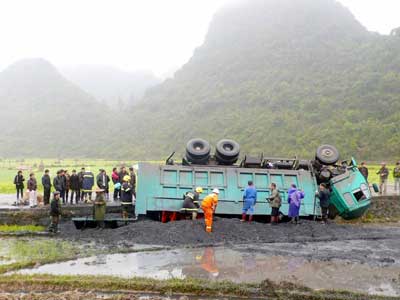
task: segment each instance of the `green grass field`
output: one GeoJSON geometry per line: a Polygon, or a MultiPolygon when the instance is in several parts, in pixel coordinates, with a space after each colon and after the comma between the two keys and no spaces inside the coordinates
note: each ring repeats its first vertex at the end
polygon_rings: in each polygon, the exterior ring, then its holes
{"type": "MultiPolygon", "coordinates": [[[[67,169],[71,173],[72,169],[76,169],[78,173],[82,167],[89,169],[97,176],[99,168],[104,168],[110,176],[113,167],[119,167],[123,165],[128,167],[138,163],[134,161],[119,161],[97,160],[87,160],[67,159],[63,160],[49,159],[27,159],[23,161],[15,160],[0,160],[0,194],[10,194],[15,193],[15,188],[13,181],[18,169],[22,169],[25,179],[26,179],[25,184],[29,177],[29,172],[35,172],[39,187],[39,192],[42,192],[41,179],[43,172],[39,168],[42,161],[45,169],[49,169],[52,179],[56,174],[57,170],[62,169],[67,169]]],[[[372,164],[368,165],[369,171],[369,183],[379,183],[379,178],[376,173],[380,167],[380,164],[372,164]]],[[[393,179],[392,172],[394,167],[394,163],[388,165],[390,171],[389,184],[393,184],[393,179]]],[[[111,192],[113,189],[112,184],[110,184],[111,192]]]]}

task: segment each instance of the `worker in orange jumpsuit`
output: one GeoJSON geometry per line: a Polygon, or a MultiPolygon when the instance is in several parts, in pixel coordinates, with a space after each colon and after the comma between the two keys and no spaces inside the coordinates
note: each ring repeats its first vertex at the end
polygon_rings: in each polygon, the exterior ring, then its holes
{"type": "Polygon", "coordinates": [[[216,209],[218,202],[218,197],[219,191],[216,187],[215,189],[213,189],[212,193],[205,197],[202,202],[201,207],[204,212],[205,222],[206,228],[206,232],[210,233],[212,231],[213,215],[216,209]]]}

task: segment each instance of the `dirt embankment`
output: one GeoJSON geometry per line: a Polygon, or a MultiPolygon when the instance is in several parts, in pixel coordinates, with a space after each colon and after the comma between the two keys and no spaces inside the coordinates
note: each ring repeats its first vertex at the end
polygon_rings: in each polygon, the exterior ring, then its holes
{"type": "Polygon", "coordinates": [[[400,196],[383,196],[381,197],[376,197],[372,199],[371,205],[365,217],[366,219],[371,218],[376,220],[387,221],[400,221],[400,196]]]}

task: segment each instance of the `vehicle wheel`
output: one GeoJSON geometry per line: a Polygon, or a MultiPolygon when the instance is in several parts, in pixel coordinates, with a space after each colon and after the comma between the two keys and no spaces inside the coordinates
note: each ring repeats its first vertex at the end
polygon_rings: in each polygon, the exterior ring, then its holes
{"type": "Polygon", "coordinates": [[[219,164],[224,165],[232,165],[237,162],[238,158],[239,158],[238,156],[228,159],[224,157],[220,156],[221,155],[217,152],[215,156],[216,159],[219,164]]]}
{"type": "Polygon", "coordinates": [[[188,158],[198,159],[202,159],[209,158],[211,149],[210,144],[206,141],[202,139],[196,138],[189,141],[186,146],[186,153],[188,158]]]}
{"type": "Polygon", "coordinates": [[[337,149],[333,146],[329,145],[321,145],[317,150],[316,155],[316,159],[320,161],[323,164],[328,165],[332,165],[336,163],[339,159],[339,153],[337,149]]]}
{"type": "Polygon", "coordinates": [[[196,158],[191,155],[188,153],[186,153],[186,157],[185,157],[187,161],[193,164],[195,164],[204,165],[208,163],[210,156],[208,155],[203,158],[196,158]]]}
{"type": "Polygon", "coordinates": [[[239,156],[240,152],[240,147],[238,143],[232,140],[224,139],[218,142],[216,146],[216,156],[218,160],[218,158],[223,162],[232,162],[232,161],[236,162],[239,156]]]}

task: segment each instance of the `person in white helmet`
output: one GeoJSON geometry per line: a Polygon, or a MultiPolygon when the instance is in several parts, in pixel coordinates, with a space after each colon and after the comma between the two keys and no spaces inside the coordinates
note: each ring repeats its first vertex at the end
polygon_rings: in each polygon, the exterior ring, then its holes
{"type": "Polygon", "coordinates": [[[210,194],[204,198],[201,205],[202,209],[204,212],[205,224],[206,228],[206,232],[211,233],[212,231],[213,215],[215,212],[218,203],[218,199],[219,191],[217,188],[214,188],[211,194],[210,194]]]}

